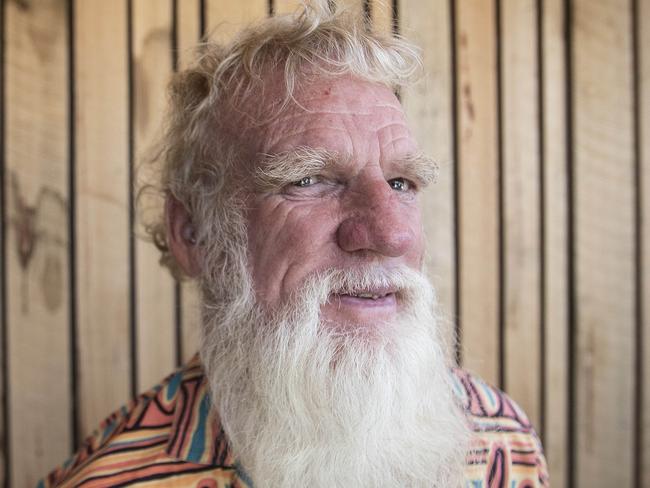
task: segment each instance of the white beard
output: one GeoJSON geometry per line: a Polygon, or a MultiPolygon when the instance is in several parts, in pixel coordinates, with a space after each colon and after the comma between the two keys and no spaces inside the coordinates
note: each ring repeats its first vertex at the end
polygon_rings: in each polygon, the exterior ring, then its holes
{"type": "MultiPolygon", "coordinates": [[[[283,308],[272,313],[255,304],[252,293],[223,301],[205,300],[201,356],[208,378],[213,402],[230,442],[233,453],[256,487],[452,487],[461,485],[469,434],[464,415],[450,387],[450,371],[433,311],[434,297],[431,285],[422,274],[405,268],[387,270],[379,266],[352,270],[334,270],[311,277],[283,308]],[[387,283],[397,286],[401,312],[398,322],[363,328],[348,324],[341,330],[319,320],[320,307],[332,292],[349,292],[387,283]]],[[[252,290],[245,282],[238,290],[252,290]]]]}

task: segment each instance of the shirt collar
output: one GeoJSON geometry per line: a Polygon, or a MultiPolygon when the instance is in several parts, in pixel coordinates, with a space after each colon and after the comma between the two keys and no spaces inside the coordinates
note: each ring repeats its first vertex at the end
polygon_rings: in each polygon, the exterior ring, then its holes
{"type": "Polygon", "coordinates": [[[173,416],[167,448],[167,454],[182,461],[218,467],[231,468],[235,467],[235,462],[230,452],[225,434],[218,417],[211,407],[211,402],[206,378],[199,358],[196,354],[185,367],[170,378],[161,392],[169,400],[174,399],[173,416]]]}
{"type": "Polygon", "coordinates": [[[160,393],[162,401],[172,403],[172,419],[167,447],[167,455],[185,462],[233,470],[232,488],[254,488],[252,483],[233,457],[228,445],[227,439],[217,414],[212,410],[207,380],[201,363],[197,353],[183,369],[172,375],[163,387],[160,393]]]}

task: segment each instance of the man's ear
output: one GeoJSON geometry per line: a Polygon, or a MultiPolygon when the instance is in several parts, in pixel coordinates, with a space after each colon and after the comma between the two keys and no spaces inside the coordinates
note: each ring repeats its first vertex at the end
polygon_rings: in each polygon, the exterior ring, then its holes
{"type": "Polygon", "coordinates": [[[169,249],[179,266],[188,277],[192,278],[197,277],[200,272],[200,266],[199,251],[197,242],[196,231],[189,213],[182,203],[177,200],[174,196],[170,195],[167,198],[165,207],[166,225],[169,249]]]}

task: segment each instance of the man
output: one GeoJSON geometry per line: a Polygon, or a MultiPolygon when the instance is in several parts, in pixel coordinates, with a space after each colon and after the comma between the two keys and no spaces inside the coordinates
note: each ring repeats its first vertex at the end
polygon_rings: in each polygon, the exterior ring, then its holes
{"type": "Polygon", "coordinates": [[[161,151],[165,221],[150,230],[165,252],[166,261],[200,283],[202,298],[201,357],[108,419],[76,456],[42,482],[42,486],[363,487],[547,486],[546,468],[539,441],[522,411],[506,396],[464,372],[452,369],[435,319],[433,290],[422,274],[423,238],[417,193],[435,177],[435,165],[420,153],[394,91],[411,81],[419,65],[418,53],[407,41],[368,33],[361,22],[316,3],[297,16],[272,18],[244,31],[228,46],[205,45],[195,66],[177,75],[171,86],[171,105],[161,151]]]}

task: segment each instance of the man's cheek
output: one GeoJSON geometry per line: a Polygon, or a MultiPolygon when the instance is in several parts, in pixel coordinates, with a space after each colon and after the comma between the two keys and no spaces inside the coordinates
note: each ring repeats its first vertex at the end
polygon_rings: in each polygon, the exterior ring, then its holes
{"type": "Polygon", "coordinates": [[[292,248],[301,249],[299,248],[309,249],[321,247],[326,243],[331,241],[331,236],[335,235],[337,223],[336,222],[336,213],[331,209],[332,205],[328,202],[317,202],[310,205],[304,205],[293,209],[287,216],[283,225],[281,237],[287,247],[292,248]]]}

